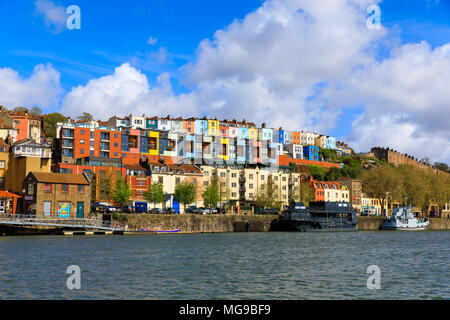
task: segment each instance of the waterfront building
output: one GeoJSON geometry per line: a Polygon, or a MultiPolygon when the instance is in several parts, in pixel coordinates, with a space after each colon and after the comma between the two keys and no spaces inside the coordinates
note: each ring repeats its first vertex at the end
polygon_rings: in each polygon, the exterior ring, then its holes
{"type": "Polygon", "coordinates": [[[19,211],[18,204],[18,200],[22,198],[20,195],[13,193],[6,189],[0,189],[0,214],[11,214],[22,213],[19,211]]]}
{"type": "Polygon", "coordinates": [[[73,218],[86,218],[90,211],[90,182],[86,175],[51,173],[36,172],[31,171],[23,181],[24,198],[23,205],[23,212],[30,213],[38,217],[73,218]]]}
{"type": "Polygon", "coordinates": [[[31,139],[25,139],[14,143],[10,148],[10,154],[9,161],[7,165],[8,169],[6,175],[5,187],[15,193],[20,194],[22,191],[22,183],[24,179],[30,171],[43,172],[49,173],[51,169],[51,160],[52,154],[50,146],[46,144],[38,143],[31,139]]]}
{"type": "Polygon", "coordinates": [[[152,204],[152,207],[163,208],[171,207],[178,213],[184,213],[183,205],[179,203],[174,199],[175,190],[175,186],[185,181],[194,184],[196,187],[196,200],[193,204],[199,206],[203,206],[203,201],[202,197],[203,191],[203,176],[201,170],[197,167],[193,165],[177,164],[166,164],[161,162],[159,163],[150,163],[149,167],[152,173],[152,183],[158,183],[162,184],[165,195],[165,199],[164,203],[152,204]]]}
{"type": "Polygon", "coordinates": [[[351,199],[352,207],[359,215],[361,212],[361,208],[362,204],[361,200],[362,196],[362,185],[360,180],[358,179],[353,179],[349,177],[344,177],[340,179],[339,178],[339,182],[347,186],[348,189],[350,194],[351,199]]]}
{"type": "Polygon", "coordinates": [[[125,176],[126,181],[132,192],[130,199],[130,203],[137,208],[142,212],[147,212],[148,207],[147,202],[145,199],[145,193],[150,186],[151,182],[151,178],[150,171],[140,165],[125,165],[124,169],[126,177],[125,176]]]}

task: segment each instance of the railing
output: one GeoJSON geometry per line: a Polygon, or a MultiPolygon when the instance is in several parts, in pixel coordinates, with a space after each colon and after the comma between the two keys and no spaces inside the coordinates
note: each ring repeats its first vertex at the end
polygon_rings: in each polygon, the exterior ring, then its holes
{"type": "Polygon", "coordinates": [[[44,217],[37,217],[33,215],[15,214],[0,214],[0,224],[19,225],[31,225],[50,226],[61,227],[84,228],[94,229],[111,230],[123,230],[122,226],[117,222],[105,221],[97,219],[80,219],[66,218],[44,217]]]}

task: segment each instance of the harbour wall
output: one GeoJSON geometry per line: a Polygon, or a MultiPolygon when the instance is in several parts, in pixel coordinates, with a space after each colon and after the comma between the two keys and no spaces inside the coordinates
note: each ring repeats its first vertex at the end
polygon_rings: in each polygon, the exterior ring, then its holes
{"type": "MultiPolygon", "coordinates": [[[[379,230],[382,224],[384,217],[375,217],[359,216],[357,219],[357,230],[379,230]]],[[[450,218],[429,218],[430,222],[430,230],[450,230],[450,218]]]]}
{"type": "Polygon", "coordinates": [[[178,215],[172,214],[164,214],[160,215],[154,214],[145,214],[129,215],[123,214],[118,216],[118,219],[125,228],[126,231],[140,231],[143,229],[159,231],[160,230],[169,230],[180,229],[180,232],[187,233],[212,232],[234,232],[238,231],[261,232],[265,232],[269,231],[271,223],[279,217],[275,215],[234,215],[230,214],[220,215],[207,215],[185,214],[178,215]]]}

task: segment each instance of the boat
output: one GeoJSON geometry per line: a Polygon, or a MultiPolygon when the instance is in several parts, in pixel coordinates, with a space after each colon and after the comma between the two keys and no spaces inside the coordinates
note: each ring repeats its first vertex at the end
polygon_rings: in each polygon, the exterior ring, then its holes
{"type": "Polygon", "coordinates": [[[142,229],[140,230],[144,232],[148,232],[165,233],[174,233],[182,231],[179,229],[163,230],[158,230],[146,229],[142,229]]]}
{"type": "Polygon", "coordinates": [[[430,221],[426,218],[417,218],[413,215],[411,207],[402,207],[394,209],[394,210],[389,218],[384,220],[381,228],[384,230],[425,230],[429,227],[430,221]]]}
{"type": "Polygon", "coordinates": [[[352,210],[351,203],[347,202],[311,202],[308,209],[303,203],[297,203],[293,202],[288,209],[281,214],[278,220],[273,223],[270,230],[273,231],[355,231],[357,222],[356,213],[352,210]]]}

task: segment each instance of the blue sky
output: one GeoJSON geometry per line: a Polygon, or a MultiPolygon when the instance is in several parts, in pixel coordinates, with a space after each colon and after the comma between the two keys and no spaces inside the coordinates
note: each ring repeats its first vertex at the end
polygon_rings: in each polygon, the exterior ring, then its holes
{"type": "MultiPolygon", "coordinates": [[[[186,65],[195,64],[200,54],[199,43],[205,39],[213,39],[216,30],[226,30],[235,20],[240,21],[263,5],[263,0],[198,0],[194,1],[176,0],[130,0],[126,1],[38,0],[63,8],[76,3],[81,9],[81,30],[58,30],[54,23],[46,23],[45,18],[37,8],[37,1],[0,0],[0,68],[9,68],[17,72],[22,80],[32,76],[37,65],[49,63],[61,75],[59,80],[62,91],[58,102],[44,108],[46,112],[58,111],[65,96],[77,86],[86,86],[89,81],[113,74],[115,69],[127,62],[146,77],[150,86],[158,86],[157,77],[166,72],[170,74],[170,81],[174,95],[191,92],[193,86],[186,86],[186,65]],[[154,43],[149,43],[149,38],[154,39],[154,43]]],[[[426,41],[432,51],[450,42],[450,0],[385,0],[380,3],[381,13],[381,24],[389,31],[385,39],[393,41],[398,46],[426,41]]],[[[343,139],[359,135],[351,130],[356,118],[368,115],[368,104],[358,101],[345,101],[337,113],[339,117],[329,120],[330,126],[324,129],[328,133],[343,139]]],[[[390,57],[392,42],[378,43],[376,58],[381,61],[390,57]]],[[[214,116],[222,117],[218,110],[214,116]]],[[[449,151],[443,157],[450,157],[449,151]]],[[[418,126],[413,134],[420,131],[418,126]]],[[[195,87],[198,83],[189,82],[195,87]]],[[[328,79],[322,79],[327,84],[328,79]]]]}

